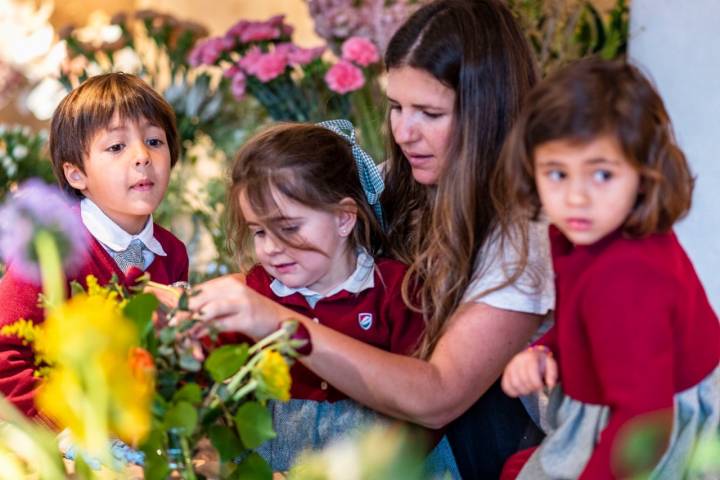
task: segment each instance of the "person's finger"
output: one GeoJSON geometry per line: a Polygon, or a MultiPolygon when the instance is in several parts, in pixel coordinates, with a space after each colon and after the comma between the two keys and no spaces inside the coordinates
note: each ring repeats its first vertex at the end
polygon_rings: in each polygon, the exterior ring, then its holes
{"type": "Polygon", "coordinates": [[[554,388],[557,383],[558,377],[558,368],[557,363],[554,358],[550,357],[546,358],[544,381],[545,379],[545,385],[550,389],[554,388]]]}

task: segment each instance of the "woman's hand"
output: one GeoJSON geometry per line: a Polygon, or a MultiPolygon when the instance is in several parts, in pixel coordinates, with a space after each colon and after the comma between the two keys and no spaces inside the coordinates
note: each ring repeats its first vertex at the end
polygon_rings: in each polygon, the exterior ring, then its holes
{"type": "Polygon", "coordinates": [[[545,385],[551,389],[557,384],[558,374],[557,363],[548,348],[543,346],[533,346],[514,356],[505,369],[502,379],[502,388],[507,395],[514,397],[525,395],[542,390],[545,385]]]}
{"type": "Polygon", "coordinates": [[[210,280],[195,287],[196,294],[190,297],[189,306],[199,319],[205,322],[212,322],[215,328],[221,331],[238,331],[255,338],[261,338],[276,330],[279,322],[288,316],[288,311],[273,301],[263,296],[246,286],[244,276],[239,274],[225,276],[210,280]]]}

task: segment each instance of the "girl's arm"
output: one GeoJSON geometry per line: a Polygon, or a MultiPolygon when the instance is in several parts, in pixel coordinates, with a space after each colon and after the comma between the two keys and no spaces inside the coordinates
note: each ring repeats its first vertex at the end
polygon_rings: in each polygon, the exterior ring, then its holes
{"type": "Polygon", "coordinates": [[[238,330],[257,338],[272,332],[281,320],[295,318],[303,322],[310,332],[313,346],[312,354],[302,359],[305,365],[353,399],[385,414],[432,428],[440,428],[468,409],[497,379],[512,356],[526,346],[539,324],[541,316],[499,309],[482,303],[469,303],[461,305],[449,321],[448,329],[427,361],[386,352],[344,335],[297,314],[256,293],[231,277],[223,277],[204,283],[199,294],[190,299],[190,308],[200,312],[201,318],[214,321],[221,330],[238,330]]]}

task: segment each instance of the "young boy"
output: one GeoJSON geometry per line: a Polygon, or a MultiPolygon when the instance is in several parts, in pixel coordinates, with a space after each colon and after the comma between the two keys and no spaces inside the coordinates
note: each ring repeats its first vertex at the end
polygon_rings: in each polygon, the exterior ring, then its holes
{"type": "MultiPolygon", "coordinates": [[[[162,200],[168,186],[170,171],[177,159],[179,150],[174,112],[169,104],[148,85],[134,75],[111,73],[91,78],[69,94],[60,104],[53,115],[50,136],[50,152],[55,175],[62,188],[79,199],[78,213],[89,234],[90,242],[85,264],[67,281],[76,280],[85,285],[85,276],[93,274],[101,284],[108,283],[114,273],[123,284],[129,269],[135,267],[148,272],[154,281],[167,284],[188,280],[188,257],[184,244],[165,229],[153,223],[152,214],[162,200]]],[[[31,349],[14,338],[0,336],[0,392],[28,416],[36,414],[33,401],[35,385],[33,374],[34,361],[31,349]]],[[[43,312],[37,305],[42,286],[28,283],[16,276],[11,265],[0,283],[0,327],[22,318],[42,322],[43,312]]]]}

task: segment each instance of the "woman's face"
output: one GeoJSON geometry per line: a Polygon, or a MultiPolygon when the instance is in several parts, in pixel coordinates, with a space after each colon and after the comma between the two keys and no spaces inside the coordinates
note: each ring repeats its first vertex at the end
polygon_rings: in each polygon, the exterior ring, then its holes
{"type": "Polygon", "coordinates": [[[410,164],[414,179],[421,184],[430,185],[437,184],[446,160],[446,154],[454,116],[455,92],[425,71],[407,66],[389,69],[387,80],[387,95],[390,107],[390,120],[392,135],[410,164]]]}

